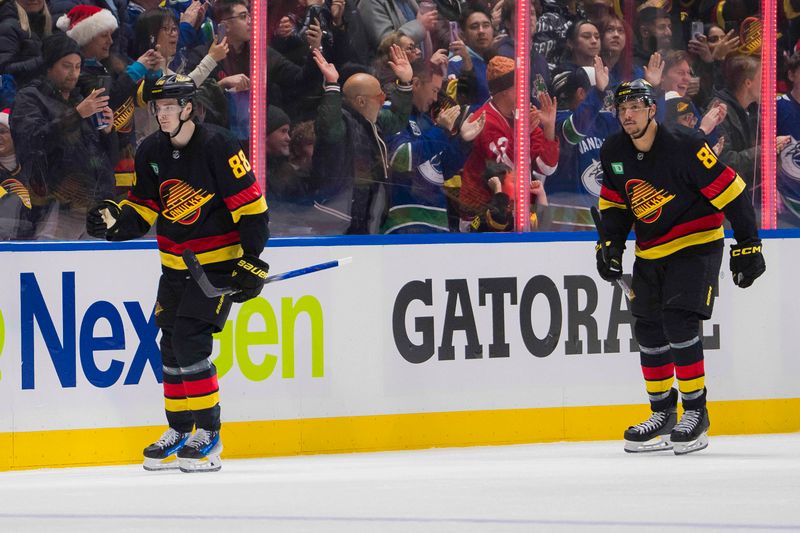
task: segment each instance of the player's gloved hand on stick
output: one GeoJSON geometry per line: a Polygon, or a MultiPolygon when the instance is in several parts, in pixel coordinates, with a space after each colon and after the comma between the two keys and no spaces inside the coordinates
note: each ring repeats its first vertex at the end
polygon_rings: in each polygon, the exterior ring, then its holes
{"type": "Polygon", "coordinates": [[[110,200],[105,200],[90,209],[87,213],[86,226],[87,233],[93,237],[101,239],[106,239],[109,233],[114,231],[114,227],[120,215],[120,208],[116,203],[110,200]]]}
{"type": "Polygon", "coordinates": [[[256,297],[260,294],[268,274],[269,265],[257,257],[249,255],[245,255],[238,259],[231,274],[232,278],[231,286],[238,291],[231,294],[231,300],[237,303],[241,303],[256,297]]]}
{"type": "Polygon", "coordinates": [[[757,239],[753,239],[731,246],[730,254],[730,268],[734,283],[741,288],[747,288],[760,276],[765,272],[766,266],[764,258],[762,254],[762,247],[761,240],[757,239]]]}
{"type": "Polygon", "coordinates": [[[606,243],[598,242],[596,246],[596,250],[597,270],[602,279],[609,282],[613,282],[622,277],[622,256],[624,249],[624,245],[620,246],[607,240],[606,243]]]}

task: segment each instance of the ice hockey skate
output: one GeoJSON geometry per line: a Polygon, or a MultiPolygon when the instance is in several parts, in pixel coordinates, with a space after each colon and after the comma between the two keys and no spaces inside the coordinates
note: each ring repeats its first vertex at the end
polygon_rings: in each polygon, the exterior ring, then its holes
{"type": "Polygon", "coordinates": [[[170,427],[160,438],[158,441],[145,448],[143,452],[144,456],[143,468],[149,471],[153,471],[174,469],[178,469],[177,457],[177,453],[185,444],[192,433],[182,433],[170,427]]]}
{"type": "Polygon", "coordinates": [[[177,454],[179,467],[182,472],[211,472],[221,470],[221,463],[220,454],[223,449],[219,431],[211,431],[203,429],[197,429],[177,454]]]}
{"type": "Polygon", "coordinates": [[[671,440],[674,445],[674,453],[677,455],[682,455],[705,449],[708,445],[708,439],[707,432],[710,426],[707,408],[703,407],[695,410],[686,410],[680,420],[671,432],[671,440]]]}
{"type": "Polygon", "coordinates": [[[626,452],[637,453],[659,451],[667,451],[673,448],[670,437],[672,431],[676,424],[677,418],[676,408],[678,395],[676,389],[670,389],[670,407],[665,410],[653,412],[648,420],[628,428],[624,434],[625,444],[624,448],[626,452]]]}

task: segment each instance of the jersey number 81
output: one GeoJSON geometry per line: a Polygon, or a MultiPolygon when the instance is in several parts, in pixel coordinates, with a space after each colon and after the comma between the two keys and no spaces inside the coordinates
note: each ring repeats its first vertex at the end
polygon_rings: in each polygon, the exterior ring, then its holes
{"type": "Polygon", "coordinates": [[[242,177],[251,170],[251,166],[244,153],[242,149],[238,153],[229,158],[228,162],[231,168],[234,175],[237,179],[242,177]]]}

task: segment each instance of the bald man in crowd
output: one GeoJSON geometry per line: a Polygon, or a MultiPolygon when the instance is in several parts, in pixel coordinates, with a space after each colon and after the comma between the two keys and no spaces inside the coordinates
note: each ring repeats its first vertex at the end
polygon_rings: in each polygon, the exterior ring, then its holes
{"type": "Polygon", "coordinates": [[[406,126],[412,105],[412,84],[413,70],[404,51],[396,44],[390,51],[389,65],[397,78],[396,89],[390,97],[391,108],[383,108],[386,97],[378,80],[369,74],[359,73],[350,76],[340,90],[338,71],[316,50],[312,53],[325,81],[325,89],[315,125],[316,139],[313,167],[321,182],[314,203],[321,215],[316,230],[320,234],[357,234],[378,233],[386,207],[386,192],[384,187],[388,174],[388,157],[385,139],[406,126]]]}

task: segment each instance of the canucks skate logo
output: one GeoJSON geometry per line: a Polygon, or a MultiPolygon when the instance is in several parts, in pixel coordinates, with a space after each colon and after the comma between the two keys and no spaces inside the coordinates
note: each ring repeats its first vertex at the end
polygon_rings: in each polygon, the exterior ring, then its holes
{"type": "Polygon", "coordinates": [[[599,198],[602,183],[603,173],[601,165],[599,161],[592,159],[592,163],[584,170],[581,176],[581,180],[585,190],[594,196],[599,198]]]}
{"type": "Polygon", "coordinates": [[[209,202],[215,196],[202,189],[196,189],[181,180],[171,179],[162,183],[160,187],[160,195],[163,208],[162,215],[170,221],[185,225],[191,225],[199,218],[202,206],[209,202]]]}
{"type": "Polygon", "coordinates": [[[793,139],[792,138],[792,143],[780,153],[780,157],[781,169],[784,176],[795,181],[800,181],[800,144],[793,139]]]}
{"type": "Polygon", "coordinates": [[[631,204],[633,212],[636,218],[646,223],[653,223],[660,217],[663,206],[670,201],[675,198],[675,194],[670,194],[663,189],[658,190],[650,184],[642,180],[636,179],[631,179],[626,182],[625,188],[631,204]]]}

